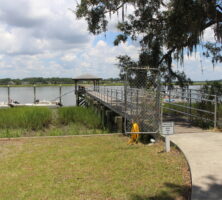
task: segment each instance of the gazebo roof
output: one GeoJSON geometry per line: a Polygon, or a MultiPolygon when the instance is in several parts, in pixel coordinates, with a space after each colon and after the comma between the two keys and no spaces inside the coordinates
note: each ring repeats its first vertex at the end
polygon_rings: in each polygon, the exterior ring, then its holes
{"type": "Polygon", "coordinates": [[[72,79],[78,81],[85,80],[99,80],[103,79],[90,74],[85,74],[74,78],[72,79]]]}

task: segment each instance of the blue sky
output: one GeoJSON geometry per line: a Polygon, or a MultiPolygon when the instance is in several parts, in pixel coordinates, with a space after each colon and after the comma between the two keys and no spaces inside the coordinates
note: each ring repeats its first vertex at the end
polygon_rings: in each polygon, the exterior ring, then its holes
{"type": "MultiPolygon", "coordinates": [[[[138,45],[130,41],[117,47],[113,46],[113,41],[118,33],[115,26],[119,18],[114,16],[109,26],[109,32],[106,33],[106,37],[102,34],[98,36],[94,36],[87,31],[87,23],[83,20],[77,20],[74,15],[69,9],[75,9],[75,1],[71,0],[57,0],[52,2],[51,0],[0,0],[0,70],[0,78],[13,78],[36,77],[74,77],[85,73],[89,73],[106,78],[118,76],[119,70],[116,65],[117,61],[115,56],[127,54],[136,60],[138,58],[139,50],[138,45]]],[[[175,70],[183,71],[194,80],[203,80],[222,79],[222,64],[215,65],[214,69],[209,59],[201,58],[201,54],[198,49],[196,54],[189,57],[185,56],[184,66],[174,67],[175,70]],[[202,67],[200,60],[202,60],[202,67]]],[[[212,41],[214,38],[211,30],[208,30],[204,37],[204,41],[212,41]]]]}

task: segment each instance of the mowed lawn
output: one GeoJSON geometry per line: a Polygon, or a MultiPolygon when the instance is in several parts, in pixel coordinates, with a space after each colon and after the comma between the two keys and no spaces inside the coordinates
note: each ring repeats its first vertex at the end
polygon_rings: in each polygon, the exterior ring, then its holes
{"type": "Polygon", "coordinates": [[[7,200],[33,199],[38,200],[48,199],[71,200],[154,200],[160,200],[185,199],[190,187],[190,179],[187,165],[183,155],[174,149],[169,153],[163,153],[163,144],[159,143],[151,146],[139,144],[137,145],[127,145],[128,137],[116,136],[69,137],[59,138],[34,138],[6,140],[0,140],[0,199],[7,200]]]}

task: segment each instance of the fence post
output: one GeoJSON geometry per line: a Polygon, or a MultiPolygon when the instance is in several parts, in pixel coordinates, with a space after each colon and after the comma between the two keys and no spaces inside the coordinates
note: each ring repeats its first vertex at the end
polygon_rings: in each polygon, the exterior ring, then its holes
{"type": "Polygon", "coordinates": [[[169,104],[171,101],[171,89],[169,89],[169,94],[168,99],[169,97],[169,104]]]}
{"type": "Polygon", "coordinates": [[[62,103],[62,87],[60,83],[59,90],[59,99],[61,105],[62,103]]]}
{"type": "Polygon", "coordinates": [[[215,103],[214,112],[214,127],[216,130],[217,126],[217,95],[215,95],[215,99],[213,100],[215,100],[214,105],[215,103]]]}
{"type": "Polygon", "coordinates": [[[116,88],[116,107],[118,103],[118,101],[117,103],[118,95],[118,90],[116,88]]]}
{"type": "Polygon", "coordinates": [[[170,140],[169,135],[165,135],[165,150],[166,152],[170,152],[170,140]]]}
{"type": "Polygon", "coordinates": [[[192,90],[190,88],[189,91],[189,108],[190,120],[191,123],[192,119],[191,114],[192,100],[192,92],[191,94],[192,90]]]}
{"type": "Polygon", "coordinates": [[[8,87],[8,104],[9,104],[11,100],[10,99],[10,86],[8,85],[7,89],[8,87]]]}
{"type": "Polygon", "coordinates": [[[112,105],[112,101],[113,89],[111,89],[111,107],[112,105]]]}
{"type": "Polygon", "coordinates": [[[107,87],[107,97],[106,102],[107,100],[106,104],[108,101],[108,97],[109,91],[107,87]]]}
{"type": "Polygon", "coordinates": [[[36,103],[36,87],[35,83],[33,87],[34,91],[34,103],[36,103]]]}

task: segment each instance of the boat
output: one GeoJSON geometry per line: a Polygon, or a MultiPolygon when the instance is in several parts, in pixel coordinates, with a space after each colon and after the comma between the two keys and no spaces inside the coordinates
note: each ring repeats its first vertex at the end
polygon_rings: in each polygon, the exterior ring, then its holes
{"type": "Polygon", "coordinates": [[[10,107],[41,107],[56,108],[60,107],[63,105],[60,102],[56,101],[50,101],[44,100],[42,101],[36,100],[35,103],[28,103],[22,104],[16,101],[13,101],[10,103],[9,104],[10,107]]]}
{"type": "Polygon", "coordinates": [[[185,99],[177,98],[170,98],[167,96],[166,95],[163,99],[163,102],[166,103],[184,103],[187,101],[185,99]]]}
{"type": "Polygon", "coordinates": [[[8,108],[11,107],[7,104],[9,103],[4,102],[0,102],[0,108],[8,108]]]}

